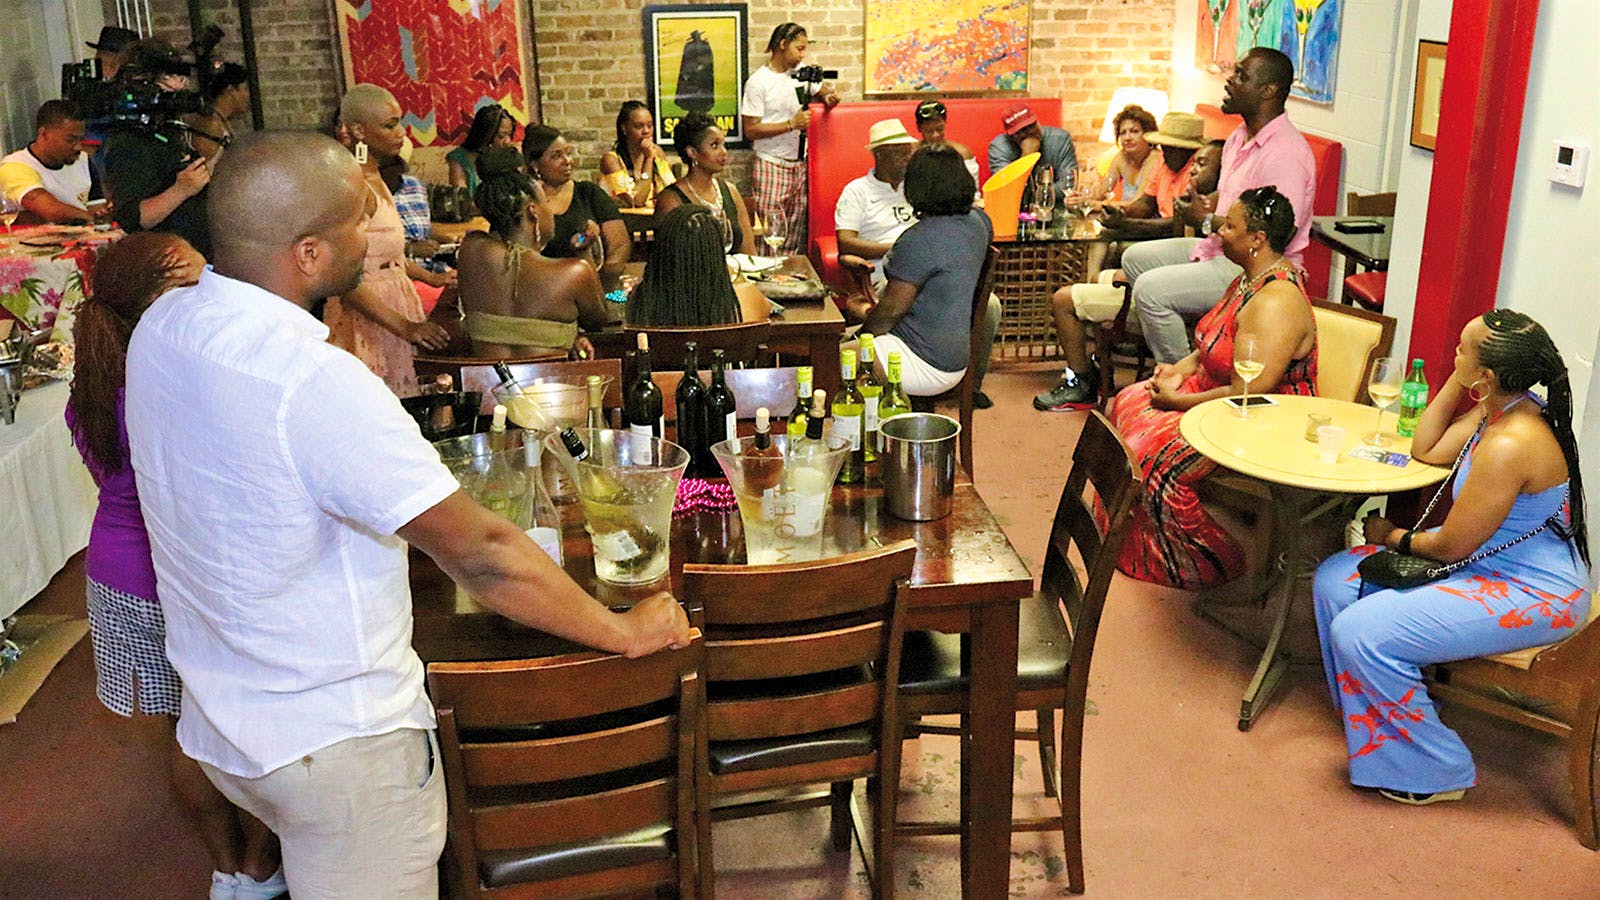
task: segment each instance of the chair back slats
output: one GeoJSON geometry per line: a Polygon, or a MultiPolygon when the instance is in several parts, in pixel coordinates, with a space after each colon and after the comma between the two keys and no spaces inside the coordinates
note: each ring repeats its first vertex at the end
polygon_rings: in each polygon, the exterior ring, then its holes
{"type": "Polygon", "coordinates": [[[1347,192],[1346,215],[1355,216],[1394,216],[1397,208],[1397,193],[1391,192],[1364,195],[1351,191],[1347,192]]]}
{"type": "MultiPolygon", "coordinates": [[[[795,406],[798,372],[795,366],[759,369],[728,369],[725,374],[726,382],[735,397],[737,418],[741,420],[753,420],[759,407],[767,407],[775,422],[774,434],[783,433],[775,421],[785,419],[795,406]]],[[[669,422],[676,422],[676,390],[684,374],[680,370],[653,371],[651,379],[662,392],[664,418],[669,422]]],[[[711,370],[701,370],[701,379],[708,387],[711,379],[711,370]]]]}
{"type": "Polygon", "coordinates": [[[453,709],[458,726],[464,731],[498,724],[544,722],[590,717],[658,702],[677,695],[686,655],[679,651],[659,653],[633,660],[607,654],[585,653],[544,659],[462,663],[433,663],[428,672],[429,689],[436,707],[453,709]],[[606,690],[596,690],[595,685],[606,685],[606,690]]]}
{"type": "Polygon", "coordinates": [[[984,320],[987,314],[989,297],[993,291],[994,271],[999,252],[997,247],[989,245],[973,295],[970,326],[970,354],[968,371],[959,385],[959,409],[958,414],[961,431],[957,439],[958,461],[970,478],[973,471],[972,429],[976,388],[972,363],[978,355],[992,352],[992,348],[983,344],[984,320]]]}
{"type": "Polygon", "coordinates": [[[676,751],[678,721],[676,716],[661,716],[652,719],[603,730],[536,740],[462,744],[465,777],[469,787],[493,787],[574,779],[637,767],[671,758],[676,751]]]}
{"type": "Polygon", "coordinates": [[[1074,452],[1073,465],[1058,505],[1042,577],[1048,595],[1062,601],[1073,637],[1073,653],[1069,670],[1074,678],[1080,675],[1079,667],[1087,668],[1104,600],[1116,568],[1117,558],[1132,523],[1131,508],[1143,481],[1130,451],[1103,414],[1095,410],[1087,419],[1074,452]],[[1087,572],[1080,583],[1068,551],[1068,544],[1076,543],[1087,572]],[[1092,485],[1104,518],[1098,520],[1084,489],[1092,485]]]}
{"type": "MultiPolygon", "coordinates": [[[[512,374],[520,383],[528,384],[539,378],[559,378],[565,381],[580,382],[591,374],[609,378],[603,404],[608,410],[622,406],[621,361],[617,359],[560,360],[528,362],[507,362],[512,374]]],[[[481,391],[483,398],[482,413],[490,414],[495,403],[492,390],[500,381],[493,368],[493,361],[474,361],[461,367],[459,381],[460,389],[466,391],[481,391]]]]}
{"type": "Polygon", "coordinates": [[[710,723],[707,734],[710,741],[765,739],[817,732],[875,721],[879,714],[880,684],[875,681],[866,681],[848,687],[778,696],[708,701],[710,723]]]}
{"type": "Polygon", "coordinates": [[[892,603],[895,582],[909,577],[915,557],[915,542],[908,539],[881,549],[863,551],[829,559],[764,566],[686,564],[683,569],[684,593],[702,605],[706,627],[787,623],[844,616],[887,607],[892,603]],[[872,565],[856,565],[870,559],[872,565]]]}
{"type": "Polygon", "coordinates": [[[705,672],[707,678],[716,681],[740,681],[791,677],[861,665],[877,659],[886,625],[880,620],[824,632],[787,636],[744,639],[708,639],[706,643],[705,672]]]}
{"type": "Polygon", "coordinates": [[[656,823],[675,821],[676,789],[671,779],[661,778],[645,782],[561,799],[478,807],[474,810],[472,826],[476,845],[480,851],[506,850],[582,841],[606,835],[627,833],[656,823]]]}
{"type": "Polygon", "coordinates": [[[772,330],[770,321],[722,325],[675,328],[661,327],[624,327],[625,347],[631,349],[637,346],[637,335],[643,333],[648,335],[653,368],[665,370],[674,367],[681,368],[687,343],[696,342],[702,364],[710,364],[712,350],[722,349],[729,365],[751,366],[756,363],[758,346],[769,342],[772,330]]]}

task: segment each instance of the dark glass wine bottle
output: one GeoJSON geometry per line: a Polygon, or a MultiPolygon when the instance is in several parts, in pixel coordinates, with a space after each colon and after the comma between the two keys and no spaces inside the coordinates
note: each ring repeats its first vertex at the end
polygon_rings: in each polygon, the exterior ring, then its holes
{"type": "Polygon", "coordinates": [[[644,437],[661,439],[664,433],[664,420],[663,399],[660,389],[654,384],[647,335],[641,332],[637,339],[637,351],[635,357],[636,376],[626,395],[624,404],[626,421],[630,432],[644,437]]]}
{"type": "Polygon", "coordinates": [[[708,444],[714,444],[737,436],[737,408],[735,396],[725,381],[726,361],[722,349],[712,350],[713,366],[712,383],[706,395],[706,427],[708,444]]]}
{"type": "Polygon", "coordinates": [[[714,461],[709,458],[709,448],[712,442],[708,440],[706,404],[706,389],[699,379],[697,343],[688,341],[685,346],[684,372],[675,393],[676,405],[676,442],[690,454],[688,474],[703,477],[717,468],[714,461]]]}

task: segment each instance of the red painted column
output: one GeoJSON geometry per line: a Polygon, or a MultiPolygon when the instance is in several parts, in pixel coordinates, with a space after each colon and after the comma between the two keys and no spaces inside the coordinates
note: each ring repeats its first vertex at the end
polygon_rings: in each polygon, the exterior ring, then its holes
{"type": "Polygon", "coordinates": [[[1455,0],[1451,17],[1441,111],[1409,355],[1424,359],[1430,376],[1436,383],[1451,371],[1454,349],[1464,324],[1495,306],[1511,193],[1515,174],[1539,0],[1455,0]]]}

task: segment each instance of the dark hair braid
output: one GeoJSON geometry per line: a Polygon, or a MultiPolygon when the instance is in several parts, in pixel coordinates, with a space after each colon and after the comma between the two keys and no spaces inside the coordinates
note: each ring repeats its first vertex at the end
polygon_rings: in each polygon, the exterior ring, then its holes
{"type": "Polygon", "coordinates": [[[537,195],[532,178],[524,171],[521,153],[514,147],[499,146],[486,149],[478,157],[477,166],[480,182],[473,196],[478,209],[489,223],[492,231],[504,238],[518,227],[527,204],[537,195]]]}
{"type": "Polygon", "coordinates": [[[656,230],[656,243],[640,284],[628,304],[627,320],[634,325],[695,326],[738,323],[741,317],[738,300],[731,283],[723,248],[723,232],[720,222],[702,205],[690,203],[676,208],[666,215],[656,230]]]}
{"type": "Polygon", "coordinates": [[[1573,405],[1569,374],[1563,358],[1545,329],[1525,314],[1510,309],[1493,309],[1482,316],[1489,333],[1478,347],[1479,362],[1495,374],[1501,389],[1509,393],[1524,392],[1537,383],[1547,387],[1547,401],[1541,412],[1561,448],[1568,469],[1570,525],[1565,536],[1573,541],[1585,564],[1589,564],[1584,496],[1576,437],[1572,427],[1573,405]]]}

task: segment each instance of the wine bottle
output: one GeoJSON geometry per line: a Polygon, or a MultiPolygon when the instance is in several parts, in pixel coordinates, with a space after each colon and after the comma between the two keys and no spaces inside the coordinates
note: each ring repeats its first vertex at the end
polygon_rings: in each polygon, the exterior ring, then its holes
{"type": "Polygon", "coordinates": [[[524,443],[524,460],[526,471],[527,534],[559,566],[562,562],[562,545],[560,519],[554,503],[545,487],[541,464],[542,454],[542,442],[528,435],[524,443]]]}
{"type": "Polygon", "coordinates": [[[865,463],[876,461],[879,443],[880,407],[883,385],[876,374],[874,365],[875,351],[873,334],[863,332],[859,335],[860,359],[857,385],[864,402],[862,438],[865,463]]]}
{"type": "Polygon", "coordinates": [[[770,434],[770,411],[764,406],[757,410],[755,426],[756,430],[751,444],[741,455],[747,493],[765,492],[780,482],[783,471],[782,453],[772,441],[770,434]]]}
{"type": "Polygon", "coordinates": [[[690,453],[689,471],[692,475],[704,477],[716,468],[713,460],[708,459],[709,448],[714,442],[710,441],[707,427],[706,390],[699,377],[697,344],[691,341],[686,343],[683,375],[676,389],[676,442],[690,453]]]}
{"type": "Polygon", "coordinates": [[[1400,397],[1400,409],[1397,426],[1397,433],[1402,436],[1413,438],[1417,424],[1426,408],[1429,398],[1430,388],[1424,372],[1424,361],[1419,358],[1413,360],[1410,373],[1402,385],[1400,397]]]}
{"type": "Polygon", "coordinates": [[[586,377],[587,399],[587,428],[599,430],[606,428],[606,424],[603,406],[604,401],[605,387],[603,378],[598,375],[590,375],[586,377]]]}
{"type": "Polygon", "coordinates": [[[812,397],[813,371],[812,366],[802,366],[797,368],[797,399],[786,426],[787,436],[793,441],[803,438],[806,433],[808,413],[812,397]]]}
{"type": "Polygon", "coordinates": [[[849,441],[849,451],[836,481],[842,484],[852,484],[861,482],[864,475],[864,455],[862,425],[864,414],[864,399],[856,384],[856,352],[848,349],[840,351],[842,384],[832,403],[834,437],[849,441]]]}
{"type": "Polygon", "coordinates": [[[713,373],[711,385],[705,396],[707,444],[714,444],[737,436],[737,406],[735,397],[725,380],[726,362],[723,350],[717,349],[712,351],[713,373]]]}
{"type": "Polygon", "coordinates": [[[527,486],[513,469],[506,457],[507,435],[506,428],[507,406],[497,404],[494,408],[491,427],[488,434],[489,462],[475,493],[484,507],[508,519],[523,529],[529,527],[522,521],[527,486]]]}
{"type": "Polygon", "coordinates": [[[826,390],[818,389],[813,392],[811,406],[806,417],[806,432],[801,437],[790,441],[790,454],[802,460],[814,455],[826,453],[828,448],[823,438],[827,407],[826,390]]]}
{"type": "Polygon", "coordinates": [[[637,340],[637,350],[635,358],[636,377],[627,394],[624,405],[628,428],[633,433],[643,437],[661,439],[664,434],[663,398],[660,390],[653,382],[647,334],[639,333],[637,340]]]}
{"type": "Polygon", "coordinates": [[[453,396],[454,391],[452,375],[441,374],[436,378],[431,393],[447,398],[452,402],[437,402],[431,409],[429,414],[428,431],[440,436],[454,428],[456,424],[454,415],[453,396]]]}
{"type": "Polygon", "coordinates": [[[900,352],[893,351],[888,354],[886,365],[887,375],[887,384],[882,393],[879,403],[879,453],[883,452],[882,430],[884,422],[895,416],[911,412],[910,402],[901,382],[902,374],[902,358],[900,352]]]}

